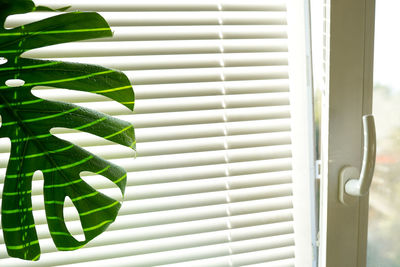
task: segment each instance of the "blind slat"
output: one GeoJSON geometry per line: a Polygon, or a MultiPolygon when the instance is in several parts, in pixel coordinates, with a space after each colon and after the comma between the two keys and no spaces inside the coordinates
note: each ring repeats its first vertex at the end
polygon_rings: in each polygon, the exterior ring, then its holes
{"type": "MultiPolygon", "coordinates": [[[[137,259],[132,257],[122,258],[119,266],[132,266],[129,264],[135,264],[135,266],[150,266],[155,265],[160,266],[160,264],[182,262],[195,260],[199,258],[213,258],[212,262],[216,264],[216,266],[224,266],[228,267],[232,266],[232,261],[229,256],[231,252],[229,246],[221,247],[223,246],[208,246],[208,253],[204,252],[204,254],[199,251],[188,249],[180,251],[172,251],[176,255],[172,255],[169,253],[165,253],[153,255],[146,255],[137,259]],[[225,255],[224,259],[219,258],[215,259],[214,257],[221,257],[221,255],[225,255]],[[180,253],[184,254],[184,257],[178,256],[180,253]],[[223,263],[226,265],[219,265],[223,263]]],[[[248,263],[276,261],[277,259],[294,258],[294,250],[293,246],[264,250],[236,255],[235,259],[243,265],[248,263]]],[[[113,261],[109,260],[100,262],[96,262],[96,266],[107,266],[113,261]]],[[[79,264],[71,266],[84,266],[79,264]]],[[[210,262],[209,260],[204,262],[210,262]]]]}
{"type": "Polygon", "coordinates": [[[135,174],[135,179],[131,181],[133,185],[143,184],[158,183],[170,182],[186,180],[192,180],[226,176],[226,172],[229,171],[230,176],[235,177],[235,176],[261,173],[265,173],[265,179],[269,179],[271,175],[275,177],[274,175],[281,175],[280,171],[286,171],[291,170],[291,158],[284,158],[282,159],[275,159],[241,162],[226,164],[219,164],[203,166],[199,166],[169,169],[169,173],[164,170],[152,170],[137,172],[136,171],[128,174],[135,174]],[[268,173],[279,172],[275,174],[268,174],[268,173]]]}
{"type": "Polygon", "coordinates": [[[187,167],[203,165],[208,165],[220,163],[253,161],[258,160],[284,158],[291,157],[290,145],[282,145],[280,146],[263,147],[253,148],[233,149],[226,152],[224,151],[200,152],[179,154],[160,156],[139,157],[134,160],[130,159],[114,159],[110,161],[125,168],[128,171],[137,171],[174,168],[179,167],[187,167]]]}
{"type": "Polygon", "coordinates": [[[38,5],[50,6],[54,8],[61,8],[70,5],[72,10],[77,9],[83,11],[91,11],[95,9],[99,11],[118,11],[123,10],[128,11],[156,11],[177,10],[188,11],[192,10],[197,11],[201,10],[205,11],[209,10],[214,11],[218,10],[218,3],[222,6],[224,10],[253,10],[284,11],[286,10],[285,1],[277,0],[247,0],[245,4],[240,1],[222,0],[217,3],[215,0],[204,0],[200,2],[183,0],[175,0],[166,2],[158,0],[149,0],[145,2],[141,1],[125,0],[119,0],[111,2],[104,0],[98,0],[95,4],[90,2],[85,2],[77,0],[60,0],[56,2],[49,0],[35,0],[34,2],[38,5]]]}
{"type": "Polygon", "coordinates": [[[101,57],[55,58],[53,59],[80,63],[89,63],[121,70],[143,70],[166,69],[198,68],[227,67],[258,66],[275,66],[287,65],[287,54],[284,52],[274,53],[270,52],[260,53],[226,53],[222,54],[220,52],[213,54],[200,54],[178,55],[164,55],[128,56],[110,56],[106,55],[101,57]]]}
{"type": "MultiPolygon", "coordinates": [[[[252,147],[290,144],[290,136],[288,132],[278,132],[280,133],[251,134],[251,135],[220,137],[190,139],[173,141],[171,140],[165,141],[141,143],[136,146],[136,156],[141,157],[154,156],[171,154],[186,153],[220,150],[252,147]]],[[[131,149],[117,145],[111,145],[106,147],[98,146],[88,147],[87,150],[92,153],[107,159],[127,158],[135,156],[135,153],[131,149]]],[[[80,134],[75,134],[76,140],[79,140],[80,134]]],[[[58,136],[69,141],[73,141],[69,138],[64,138],[64,136],[58,136]]],[[[2,166],[0,162],[0,167],[2,166]]]]}
{"type": "MultiPolygon", "coordinates": [[[[290,119],[273,119],[271,120],[264,120],[244,121],[220,123],[216,123],[192,125],[171,126],[143,128],[136,128],[136,136],[138,143],[151,142],[170,140],[178,140],[222,136],[228,136],[252,134],[265,133],[285,132],[290,130],[290,119]]],[[[88,143],[89,141],[85,141],[85,135],[80,135],[80,138],[77,137],[78,131],[65,128],[53,128],[51,132],[58,135],[58,137],[69,140],[72,142],[79,142],[88,143]]]]}
{"type": "Polygon", "coordinates": [[[289,259],[287,259],[274,261],[265,263],[259,263],[247,265],[243,265],[243,266],[250,267],[295,267],[295,259],[293,258],[289,259]]]}
{"type": "MultiPolygon", "coordinates": [[[[183,83],[173,84],[141,85],[135,85],[135,94],[137,100],[146,99],[154,99],[180,97],[203,96],[217,96],[224,93],[228,95],[239,94],[250,94],[267,93],[288,92],[288,79],[270,79],[268,80],[253,80],[231,81],[208,82],[202,83],[183,83]]],[[[106,96],[71,90],[45,87],[41,86],[34,87],[33,93],[37,96],[51,100],[77,103],[111,101],[106,96]]]]}
{"type": "Polygon", "coordinates": [[[229,197],[229,201],[245,201],[250,199],[278,197],[281,196],[290,195],[292,191],[292,186],[289,184],[275,185],[261,186],[236,189],[228,188],[231,190],[228,194],[224,192],[227,188],[229,184],[227,181],[219,181],[219,183],[215,182],[207,187],[203,185],[203,188],[197,188],[192,185],[187,187],[179,186],[175,188],[167,188],[171,185],[167,184],[157,186],[153,186],[149,190],[149,186],[135,187],[129,187],[124,200],[133,200],[179,196],[185,196],[186,199],[190,199],[193,194],[202,194],[197,197],[205,197],[210,196],[210,199],[218,196],[224,195],[224,197],[229,197]],[[148,189],[143,192],[139,189],[148,189]]]}
{"type": "Polygon", "coordinates": [[[149,70],[131,71],[126,71],[124,72],[133,83],[138,85],[149,84],[178,83],[201,82],[229,81],[257,79],[261,80],[270,79],[288,79],[288,70],[286,66],[261,66],[259,67],[230,67],[222,68],[182,69],[149,70]]]}
{"type": "MultiPolygon", "coordinates": [[[[179,188],[183,187],[188,188],[193,188],[187,193],[200,192],[204,192],[212,187],[212,191],[218,190],[218,186],[214,186],[222,183],[229,186],[229,188],[235,189],[262,186],[291,183],[291,171],[268,172],[270,173],[265,172],[241,175],[239,176],[226,176],[226,169],[220,166],[219,170],[217,169],[212,172],[208,170],[203,171],[198,168],[194,171],[190,173],[186,172],[186,177],[190,177],[190,179],[186,179],[177,175],[170,179],[168,177],[157,175],[154,171],[150,172],[155,175],[151,176],[152,180],[146,179],[146,176],[140,173],[134,173],[136,183],[141,180],[145,181],[147,183],[135,184],[129,181],[127,186],[134,186],[149,185],[153,188],[161,188],[163,189],[175,186],[179,188]],[[193,175],[196,173],[197,177],[193,175]],[[200,172],[202,176],[199,175],[200,172]]],[[[115,184],[107,183],[97,175],[88,175],[81,173],[81,177],[93,187],[101,191],[104,189],[116,189],[115,184]]],[[[32,188],[32,196],[41,195],[43,190],[43,182],[34,177],[32,188]]],[[[179,190],[179,189],[170,188],[170,191],[179,190]]],[[[128,176],[132,176],[134,174],[130,172],[128,176]]],[[[182,176],[185,172],[181,171],[180,174],[182,176]]],[[[0,193],[2,193],[1,188],[0,193]]]]}
{"type": "MultiPolygon", "coordinates": [[[[232,261],[232,257],[228,256],[224,256],[226,257],[221,257],[202,260],[192,261],[173,264],[161,265],[159,266],[172,267],[177,267],[182,266],[180,267],[189,266],[193,267],[214,266],[227,266],[225,267],[235,266],[232,261]]],[[[277,267],[294,266],[293,258],[289,260],[275,261],[271,262],[267,261],[263,262],[260,266],[271,267],[277,267]]],[[[282,247],[293,245],[293,241],[288,239],[283,241],[283,239],[278,237],[273,239],[281,239],[278,242],[277,247],[281,246],[282,247]]],[[[255,241],[264,242],[272,242],[271,240],[272,238],[260,239],[255,241]]],[[[243,265],[246,263],[242,262],[242,264],[237,266],[251,266],[249,265],[243,265]]],[[[263,253],[267,252],[270,255],[270,251],[264,251],[259,252],[263,253]]],[[[242,254],[242,256],[247,258],[247,254],[242,254]]],[[[277,256],[281,253],[277,253],[273,256],[277,256]]],[[[249,242],[254,241],[253,239],[249,242]]]]}
{"type": "MultiPolygon", "coordinates": [[[[257,123],[261,124],[267,120],[270,122],[262,126],[267,128],[276,129],[271,131],[284,131],[288,126],[282,126],[279,120],[289,118],[289,106],[273,106],[271,107],[256,107],[231,109],[209,110],[182,112],[177,112],[163,113],[126,115],[117,117],[134,124],[136,129],[148,128],[148,131],[155,130],[150,136],[159,135],[158,140],[171,140],[175,134],[184,138],[208,136],[208,129],[216,127],[220,129],[221,123],[226,122],[227,130],[230,130],[232,134],[239,134],[243,128],[240,125],[241,122],[250,124],[257,123]],[[181,127],[186,128],[193,126],[201,129],[204,124],[204,128],[203,135],[190,135],[184,131],[181,135],[175,130],[181,127]],[[163,137],[158,134],[158,130],[165,130],[172,134],[163,137]],[[273,125],[275,120],[280,124],[273,125]]],[[[0,151],[7,151],[9,141],[4,138],[0,138],[0,151]]],[[[66,131],[61,128],[57,128],[61,130],[53,131],[56,133],[73,132],[72,130],[66,131]]],[[[151,137],[139,136],[143,141],[148,140],[154,140],[151,137]]],[[[248,132],[256,131],[253,125],[253,129],[248,132]]],[[[211,130],[213,133],[215,130],[211,130]]]]}
{"type": "MultiPolygon", "coordinates": [[[[139,256],[135,256],[120,258],[118,260],[118,266],[133,266],[138,267],[157,266],[161,264],[175,263],[178,262],[195,260],[201,258],[209,258],[225,256],[229,256],[230,254],[229,246],[224,244],[220,244],[216,245],[211,245],[206,247],[183,249],[176,251],[169,251],[158,253],[146,254],[139,256]]],[[[237,260],[246,263],[258,262],[264,259],[266,262],[284,258],[291,258],[294,254],[292,246],[286,247],[256,251],[260,253],[243,253],[242,257],[236,257],[237,260]]],[[[87,266],[88,262],[93,259],[97,259],[108,256],[110,259],[94,262],[96,266],[112,266],[113,262],[115,265],[115,260],[112,256],[111,251],[102,251],[99,253],[93,253],[92,258],[87,255],[76,255],[77,253],[73,254],[70,259],[71,263],[82,262],[78,264],[68,265],[69,266],[87,266]]],[[[65,266],[63,265],[58,265],[63,262],[54,255],[54,256],[49,253],[44,255],[43,257],[48,264],[37,266],[65,266]]],[[[14,265],[17,266],[28,266],[26,265],[14,265]]],[[[228,267],[230,265],[224,265],[228,267]]]]}
{"type": "MultiPolygon", "coordinates": [[[[232,108],[238,108],[262,106],[285,106],[289,104],[289,95],[286,93],[267,93],[265,94],[248,94],[234,95],[212,96],[188,97],[183,99],[179,98],[146,99],[135,103],[135,114],[172,112],[215,109],[232,108]]],[[[93,109],[96,107],[98,111],[109,114],[125,114],[123,113],[133,114],[128,109],[122,108],[121,104],[114,102],[91,102],[87,103],[80,103],[80,106],[93,109]]]]}
{"type": "Polygon", "coordinates": [[[262,39],[266,38],[271,39],[278,39],[287,38],[286,30],[286,26],[276,25],[225,25],[224,27],[208,26],[192,26],[188,27],[182,26],[173,26],[169,27],[155,26],[128,27],[130,26],[120,27],[112,27],[113,33],[114,33],[113,37],[102,38],[86,42],[109,41],[142,41],[173,40],[181,40],[216,39],[237,39],[254,39],[252,38],[262,39]]]}
{"type": "MultiPolygon", "coordinates": [[[[213,164],[202,166],[181,167],[171,168],[166,173],[165,169],[154,169],[141,171],[133,170],[128,173],[128,177],[135,177],[132,183],[135,184],[144,184],[165,182],[167,181],[204,179],[204,177],[214,177],[225,176],[227,170],[231,176],[239,175],[243,175],[267,172],[286,171],[291,169],[291,158],[281,158],[279,159],[272,159],[251,161],[239,162],[232,162],[229,164],[224,163],[218,164],[213,164]]],[[[0,169],[0,182],[4,183],[5,169],[0,169]]]]}
{"type": "Polygon", "coordinates": [[[217,53],[240,53],[249,52],[253,53],[258,52],[287,52],[287,40],[283,39],[239,39],[235,40],[192,40],[148,41],[100,42],[83,42],[54,45],[49,47],[35,49],[28,51],[23,54],[24,57],[45,58],[84,57],[109,56],[148,55],[194,54],[217,53]]]}
{"type": "MultiPolygon", "coordinates": [[[[241,131],[242,135],[237,135],[229,136],[227,129],[214,127],[216,135],[209,134],[217,137],[209,137],[195,136],[184,140],[176,138],[165,141],[148,141],[137,145],[137,152],[141,157],[148,156],[183,153],[220,150],[262,146],[290,144],[290,136],[288,132],[280,131],[273,133],[269,132],[253,133],[247,134],[241,131]]],[[[131,149],[117,145],[110,142],[99,142],[89,134],[75,133],[73,134],[56,134],[57,137],[74,143],[81,146],[88,146],[92,143],[97,147],[88,147],[87,150],[95,154],[109,159],[113,159],[127,157],[131,157],[135,155],[131,149]]],[[[8,154],[0,154],[1,162],[5,162],[8,158],[8,154]]],[[[284,129],[285,125],[280,129],[279,130],[284,129]]]]}
{"type": "MultiPolygon", "coordinates": [[[[97,12],[106,19],[110,26],[157,26],[198,25],[282,25],[286,25],[286,13],[277,11],[273,12],[265,11],[243,11],[239,12],[231,11],[225,11],[222,13],[219,11],[212,12],[208,11],[198,12],[183,11],[179,12],[126,12],[122,11],[118,12],[97,12]]],[[[12,28],[16,27],[53,16],[53,14],[46,12],[36,12],[31,14],[23,14],[13,15],[7,18],[5,25],[6,28],[12,28]]]]}
{"type": "Polygon", "coordinates": [[[241,108],[231,109],[207,110],[184,112],[171,112],[148,114],[137,114],[133,116],[116,116],[119,118],[133,123],[137,128],[148,127],[174,126],[181,125],[190,125],[208,123],[217,123],[238,121],[261,120],[269,119],[288,118],[290,117],[289,106],[274,106],[272,107],[261,107],[241,108]]]}

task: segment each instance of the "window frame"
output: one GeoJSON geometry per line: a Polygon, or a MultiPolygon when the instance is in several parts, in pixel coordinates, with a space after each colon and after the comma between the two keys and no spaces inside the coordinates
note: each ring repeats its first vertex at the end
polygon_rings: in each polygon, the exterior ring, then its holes
{"type": "Polygon", "coordinates": [[[358,198],[354,197],[347,205],[341,203],[338,198],[339,188],[339,174],[342,168],[349,165],[360,168],[362,156],[362,116],[372,113],[373,57],[374,23],[375,0],[333,1],[327,0],[325,7],[325,60],[325,84],[322,94],[322,116],[321,139],[322,151],[321,155],[322,163],[321,195],[320,200],[320,245],[319,258],[320,266],[332,267],[337,266],[366,266],[366,257],[368,218],[368,195],[358,198]]]}
{"type": "Polygon", "coordinates": [[[294,228],[296,244],[295,247],[295,266],[311,266],[315,267],[318,266],[316,236],[317,232],[316,205],[317,200],[316,189],[316,176],[315,163],[316,159],[315,148],[315,131],[313,98],[311,40],[310,5],[309,0],[303,0],[299,1],[289,1],[287,4],[288,19],[289,77],[290,89],[292,140],[293,166],[293,191],[294,221],[295,221],[294,228]]]}

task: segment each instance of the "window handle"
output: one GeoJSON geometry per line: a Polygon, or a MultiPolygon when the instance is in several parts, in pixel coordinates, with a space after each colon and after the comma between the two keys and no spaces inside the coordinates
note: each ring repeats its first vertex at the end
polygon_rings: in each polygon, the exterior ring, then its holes
{"type": "Polygon", "coordinates": [[[363,123],[363,132],[364,138],[363,153],[363,157],[361,171],[359,175],[357,168],[350,166],[344,167],[340,173],[340,187],[339,198],[341,202],[346,203],[346,198],[347,198],[346,194],[352,196],[362,196],[368,193],[372,180],[374,171],[376,154],[376,136],[374,119],[373,115],[366,115],[362,117],[363,123]]]}

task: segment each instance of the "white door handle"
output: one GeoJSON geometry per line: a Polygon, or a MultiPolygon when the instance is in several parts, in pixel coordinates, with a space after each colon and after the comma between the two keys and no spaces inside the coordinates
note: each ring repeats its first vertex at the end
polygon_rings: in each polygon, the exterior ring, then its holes
{"type": "Polygon", "coordinates": [[[358,174],[358,170],[354,167],[348,166],[343,168],[340,174],[340,187],[339,198],[344,204],[346,198],[345,194],[353,196],[362,196],[368,193],[372,180],[374,171],[376,154],[376,140],[375,125],[373,115],[364,115],[363,118],[363,131],[364,135],[363,158],[361,170],[360,174],[358,174]],[[356,177],[359,175],[359,178],[356,177]]]}

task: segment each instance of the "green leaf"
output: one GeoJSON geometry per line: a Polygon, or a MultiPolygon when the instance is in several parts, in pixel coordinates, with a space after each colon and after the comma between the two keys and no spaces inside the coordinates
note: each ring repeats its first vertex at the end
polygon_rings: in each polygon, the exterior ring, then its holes
{"type": "Polygon", "coordinates": [[[68,10],[71,6],[61,7],[63,8],[54,9],[44,6],[36,6],[33,11],[41,11],[39,12],[46,11],[64,11],[68,10]]]}
{"type": "MultiPolygon", "coordinates": [[[[99,66],[55,61],[29,59],[20,57],[23,52],[36,48],[68,42],[108,36],[112,35],[110,28],[103,18],[95,13],[72,12],[55,16],[36,22],[12,29],[0,29],[0,56],[7,59],[7,63],[0,65],[0,112],[2,119],[0,137],[8,137],[11,141],[11,152],[3,189],[1,217],[5,243],[10,256],[28,260],[39,260],[40,249],[33,219],[31,198],[32,178],[35,171],[40,170],[44,177],[44,195],[46,216],[51,235],[58,250],[73,250],[81,247],[104,231],[115,219],[121,204],[97,191],[80,178],[81,171],[88,171],[102,175],[117,185],[123,194],[126,183],[126,171],[122,168],[96,156],[81,148],[51,134],[50,130],[55,127],[69,128],[87,132],[131,148],[135,149],[135,139],[133,125],[104,114],[71,104],[45,100],[34,96],[31,91],[33,87],[41,85],[89,92],[103,95],[133,109],[134,103],[134,95],[128,78],[121,72],[99,66]],[[69,233],[64,220],[63,209],[66,196],[70,198],[78,211],[85,237],[85,241],[78,241],[69,233]],[[7,80],[18,79],[25,82],[21,87],[11,87],[5,84],[7,80]]],[[[33,11],[35,7],[30,0],[0,0],[0,20],[3,25],[8,15],[33,11]]]]}

